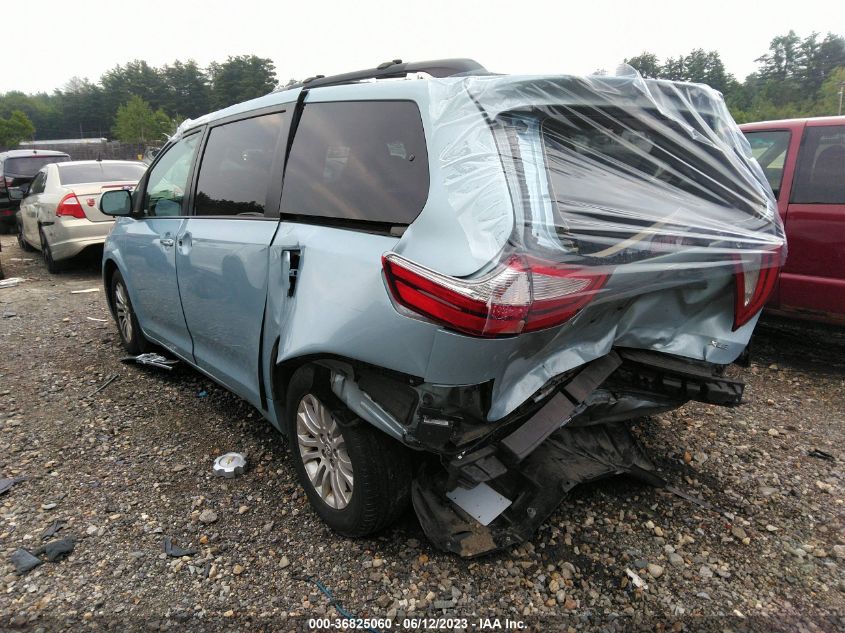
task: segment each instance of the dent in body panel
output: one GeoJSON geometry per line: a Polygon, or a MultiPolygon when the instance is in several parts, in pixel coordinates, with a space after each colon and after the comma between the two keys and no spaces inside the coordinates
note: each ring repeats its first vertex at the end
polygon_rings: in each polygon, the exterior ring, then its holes
{"type": "Polygon", "coordinates": [[[435,339],[430,362],[424,375],[425,381],[440,384],[476,384],[492,379],[494,387],[488,421],[502,419],[528,400],[550,380],[568,371],[605,355],[614,347],[626,347],[663,352],[716,364],[730,364],[743,352],[757,319],[732,332],[732,293],[726,292],[725,286],[729,279],[712,279],[705,288],[694,290],[679,288],[650,293],[630,301],[587,308],[563,327],[499,340],[479,339],[439,329],[435,339]]]}
{"type": "Polygon", "coordinates": [[[437,325],[399,315],[391,302],[381,274],[381,256],[395,245],[396,238],[328,227],[283,222],[272,247],[271,282],[274,277],[281,286],[276,286],[270,300],[274,323],[278,325],[279,345],[276,361],[280,363],[297,357],[313,355],[330,355],[353,359],[414,376],[424,375],[437,325]],[[283,270],[284,250],[296,247],[300,249],[300,262],[295,294],[288,298],[289,281],[283,270]]]}

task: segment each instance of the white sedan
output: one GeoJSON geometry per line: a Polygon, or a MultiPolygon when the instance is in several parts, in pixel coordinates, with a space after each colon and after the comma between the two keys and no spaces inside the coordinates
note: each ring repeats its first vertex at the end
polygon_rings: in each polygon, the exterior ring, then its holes
{"type": "Polygon", "coordinates": [[[132,190],[143,175],[147,166],[142,162],[110,160],[93,161],[72,161],[45,165],[34,178],[28,190],[19,194],[24,196],[18,214],[18,241],[24,250],[41,249],[48,270],[52,273],[59,272],[64,261],[77,255],[88,247],[103,244],[114,219],[100,212],[98,206],[102,192],[118,188],[132,190]]]}

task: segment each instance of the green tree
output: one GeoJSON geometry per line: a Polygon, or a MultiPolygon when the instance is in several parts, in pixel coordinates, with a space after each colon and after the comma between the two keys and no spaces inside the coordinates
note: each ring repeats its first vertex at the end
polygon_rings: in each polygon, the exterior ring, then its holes
{"type": "Polygon", "coordinates": [[[119,107],[115,118],[114,135],[120,141],[133,143],[138,142],[144,143],[150,141],[157,142],[162,140],[173,132],[174,124],[173,120],[161,109],[154,111],[147,102],[135,94],[125,104],[119,107]]]}
{"type": "Polygon", "coordinates": [[[732,89],[736,81],[733,76],[727,72],[718,51],[711,51],[707,52],[702,49],[693,49],[684,59],[684,67],[683,80],[706,84],[723,93],[727,92],[732,89]]]}
{"type": "Polygon", "coordinates": [[[190,118],[194,118],[208,112],[211,108],[211,89],[208,77],[193,59],[184,63],[177,60],[171,65],[165,65],[161,70],[161,75],[164,81],[167,92],[164,107],[171,116],[181,113],[190,118]]]}
{"type": "Polygon", "coordinates": [[[209,67],[212,89],[212,105],[216,108],[222,108],[243,101],[265,95],[274,90],[277,84],[274,64],[271,59],[257,57],[254,54],[234,57],[230,56],[225,63],[212,63],[209,67]]]}
{"type": "Polygon", "coordinates": [[[35,132],[35,127],[25,113],[19,110],[14,110],[8,118],[0,118],[0,146],[11,148],[15,148],[22,140],[31,139],[35,132]]]}
{"type": "Polygon", "coordinates": [[[102,91],[102,100],[105,106],[108,128],[112,126],[118,107],[126,102],[133,96],[141,97],[155,110],[165,106],[167,98],[167,88],[159,70],[150,66],[144,60],[134,60],[123,66],[118,65],[104,74],[100,80],[102,91]]]}
{"type": "Polygon", "coordinates": [[[74,77],[66,83],[62,90],[55,93],[56,110],[60,113],[62,130],[60,134],[55,135],[50,138],[78,138],[107,136],[115,113],[104,101],[102,87],[85,79],[74,77]]]}
{"type": "Polygon", "coordinates": [[[819,97],[813,108],[812,114],[816,116],[830,116],[845,113],[845,99],[840,100],[840,93],[845,94],[845,65],[832,70],[822,85],[819,93],[819,97]],[[840,102],[843,108],[840,112],[840,102]]]}
{"type": "Polygon", "coordinates": [[[801,41],[794,31],[790,30],[786,35],[777,36],[770,41],[769,53],[754,60],[761,64],[758,74],[764,80],[772,79],[781,81],[793,78],[800,64],[801,54],[801,41]]]}
{"type": "Polygon", "coordinates": [[[640,54],[629,59],[623,59],[624,63],[628,64],[640,73],[644,78],[657,78],[661,77],[661,66],[658,57],[652,53],[645,51],[640,54]]]}
{"type": "Polygon", "coordinates": [[[805,91],[814,95],[818,93],[826,79],[837,67],[845,65],[845,37],[828,33],[822,41],[818,42],[818,33],[813,33],[801,42],[801,54],[796,73],[796,77],[805,91]]]}

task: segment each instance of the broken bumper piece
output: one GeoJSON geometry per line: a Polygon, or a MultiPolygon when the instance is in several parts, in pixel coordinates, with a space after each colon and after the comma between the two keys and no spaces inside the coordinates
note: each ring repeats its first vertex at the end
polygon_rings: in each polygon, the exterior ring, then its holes
{"type": "Polygon", "coordinates": [[[412,496],[415,511],[428,538],[438,547],[465,557],[475,557],[528,540],[576,485],[619,474],[628,474],[658,487],[665,483],[654,471],[654,466],[641,450],[623,422],[603,425],[562,428],[555,431],[519,465],[506,471],[492,482],[496,494],[511,503],[485,526],[473,514],[482,516],[488,505],[498,502],[497,498],[479,500],[479,512],[475,513],[469,505],[476,490],[480,490],[482,496],[490,498],[490,486],[481,482],[464,494],[463,509],[447,497],[449,476],[446,470],[426,465],[413,485],[412,496]]]}
{"type": "Polygon", "coordinates": [[[636,388],[678,400],[676,406],[690,399],[726,406],[740,404],[743,384],[717,375],[710,369],[659,355],[621,349],[589,363],[573,378],[559,388],[531,418],[504,437],[475,450],[466,451],[440,465],[433,462],[424,464],[413,485],[411,498],[424,531],[436,546],[464,557],[479,556],[529,539],[575,486],[614,475],[627,474],[661,488],[666,484],[654,471],[653,464],[643,453],[624,422],[596,409],[594,402],[599,391],[636,388]]]}

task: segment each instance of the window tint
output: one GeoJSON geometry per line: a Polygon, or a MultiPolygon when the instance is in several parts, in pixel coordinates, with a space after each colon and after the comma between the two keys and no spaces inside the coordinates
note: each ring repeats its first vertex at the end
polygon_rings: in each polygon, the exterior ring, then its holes
{"type": "Polygon", "coordinates": [[[286,173],[282,201],[282,213],[299,216],[306,216],[396,224],[409,224],[418,216],[427,198],[429,185],[428,161],[424,134],[418,108],[413,102],[364,102],[322,103],[306,105],[293,144],[286,173]]]}
{"type": "Polygon", "coordinates": [[[790,131],[782,130],[780,131],[769,131],[747,132],[745,135],[751,146],[752,154],[762,168],[776,198],[779,196],[781,186],[786,155],[791,135],[790,131]]]}
{"type": "Polygon", "coordinates": [[[33,177],[44,165],[51,163],[64,162],[70,159],[68,155],[60,156],[36,156],[14,157],[8,158],[5,163],[4,170],[7,176],[33,177]]]}
{"type": "Polygon", "coordinates": [[[62,185],[116,181],[138,183],[147,166],[140,164],[100,162],[88,164],[62,165],[58,167],[60,181],[62,185]]]}
{"type": "Polygon", "coordinates": [[[810,204],[814,203],[845,204],[845,126],[806,127],[799,156],[798,167],[791,202],[810,204]]]}
{"type": "Polygon", "coordinates": [[[28,195],[34,195],[39,194],[44,192],[46,183],[47,175],[45,171],[42,171],[37,174],[33,180],[29,190],[28,195]]]}
{"type": "Polygon", "coordinates": [[[222,125],[212,129],[203,155],[193,209],[196,215],[263,215],[267,204],[267,198],[271,177],[282,177],[271,173],[277,151],[285,113],[275,113],[222,125]]]}
{"type": "Polygon", "coordinates": [[[182,215],[182,205],[194,156],[200,139],[201,134],[194,134],[181,140],[168,149],[151,171],[145,192],[143,209],[147,215],[156,216],[177,216],[182,215]]]}

